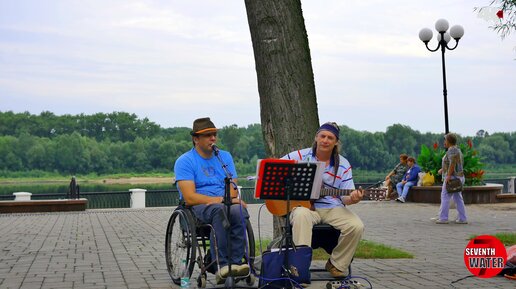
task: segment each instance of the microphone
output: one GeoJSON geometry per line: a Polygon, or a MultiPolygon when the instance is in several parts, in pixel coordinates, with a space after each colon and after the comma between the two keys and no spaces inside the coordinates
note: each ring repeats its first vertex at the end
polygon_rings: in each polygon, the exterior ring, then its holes
{"type": "Polygon", "coordinates": [[[211,147],[213,151],[215,154],[216,155],[218,155],[219,152],[219,148],[214,144],[212,144],[211,147]]]}

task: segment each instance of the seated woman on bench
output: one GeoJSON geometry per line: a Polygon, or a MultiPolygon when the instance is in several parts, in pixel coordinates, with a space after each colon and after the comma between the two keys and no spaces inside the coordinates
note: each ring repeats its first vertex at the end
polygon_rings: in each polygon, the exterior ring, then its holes
{"type": "Polygon", "coordinates": [[[415,163],[415,159],[412,157],[408,157],[407,162],[409,168],[405,174],[401,182],[396,185],[396,189],[399,196],[396,201],[403,203],[405,203],[408,193],[411,187],[416,185],[418,181],[419,174],[421,171],[420,167],[415,163]]]}

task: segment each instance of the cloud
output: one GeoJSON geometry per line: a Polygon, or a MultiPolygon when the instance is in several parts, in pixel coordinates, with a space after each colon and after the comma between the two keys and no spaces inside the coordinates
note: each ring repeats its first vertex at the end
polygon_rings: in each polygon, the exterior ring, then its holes
{"type": "MultiPolygon", "coordinates": [[[[245,125],[258,122],[260,113],[254,58],[244,2],[207,0],[202,2],[149,0],[77,1],[54,0],[44,1],[29,0],[2,2],[0,9],[0,109],[38,113],[45,109],[58,113],[85,113],[127,111],[169,127],[178,125],[189,126],[195,116],[213,116],[219,126],[232,124],[245,125]]],[[[473,134],[480,128],[490,131],[511,131],[516,120],[509,108],[514,107],[515,101],[511,94],[515,91],[514,38],[500,39],[485,20],[477,17],[472,7],[486,5],[485,1],[437,1],[425,2],[404,0],[393,3],[378,0],[368,1],[351,0],[347,1],[301,1],[309,40],[321,121],[333,120],[360,130],[381,131],[395,123],[405,124],[421,131],[441,132],[444,128],[441,61],[439,52],[430,53],[417,36],[422,27],[432,28],[438,18],[448,18],[452,25],[457,23],[464,26],[465,34],[457,49],[446,53],[451,128],[461,133],[473,134]],[[494,109],[481,113],[472,113],[487,107],[494,109]]]]}

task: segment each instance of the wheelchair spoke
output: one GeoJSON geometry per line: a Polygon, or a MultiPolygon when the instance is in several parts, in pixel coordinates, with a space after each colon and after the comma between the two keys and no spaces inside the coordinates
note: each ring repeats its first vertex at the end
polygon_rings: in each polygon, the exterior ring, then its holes
{"type": "Polygon", "coordinates": [[[181,260],[186,260],[189,274],[192,274],[195,255],[195,243],[192,241],[194,237],[192,230],[192,226],[189,222],[187,215],[183,211],[179,210],[173,213],[167,228],[165,250],[167,268],[171,277],[176,284],[180,284],[180,279],[185,268],[181,260]]]}

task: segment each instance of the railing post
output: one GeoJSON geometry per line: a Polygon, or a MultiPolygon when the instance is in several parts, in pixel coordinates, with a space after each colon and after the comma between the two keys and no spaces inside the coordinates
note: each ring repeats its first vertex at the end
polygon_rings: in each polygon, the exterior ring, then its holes
{"type": "Polygon", "coordinates": [[[15,201],[30,201],[32,193],[26,192],[16,192],[12,194],[15,196],[15,201]]]}
{"type": "Polygon", "coordinates": [[[72,176],[69,186],[69,190],[67,194],[67,198],[70,199],[79,199],[79,185],[77,184],[76,177],[74,176],[72,176]]]}
{"type": "Polygon", "coordinates": [[[131,189],[129,190],[131,193],[131,200],[130,204],[131,208],[144,208],[146,207],[145,202],[145,194],[147,190],[146,189],[142,189],[136,188],[135,189],[131,189]]]}
{"type": "Polygon", "coordinates": [[[516,183],[516,177],[509,177],[508,189],[508,193],[515,194],[516,192],[516,187],[515,189],[516,183]]]}

